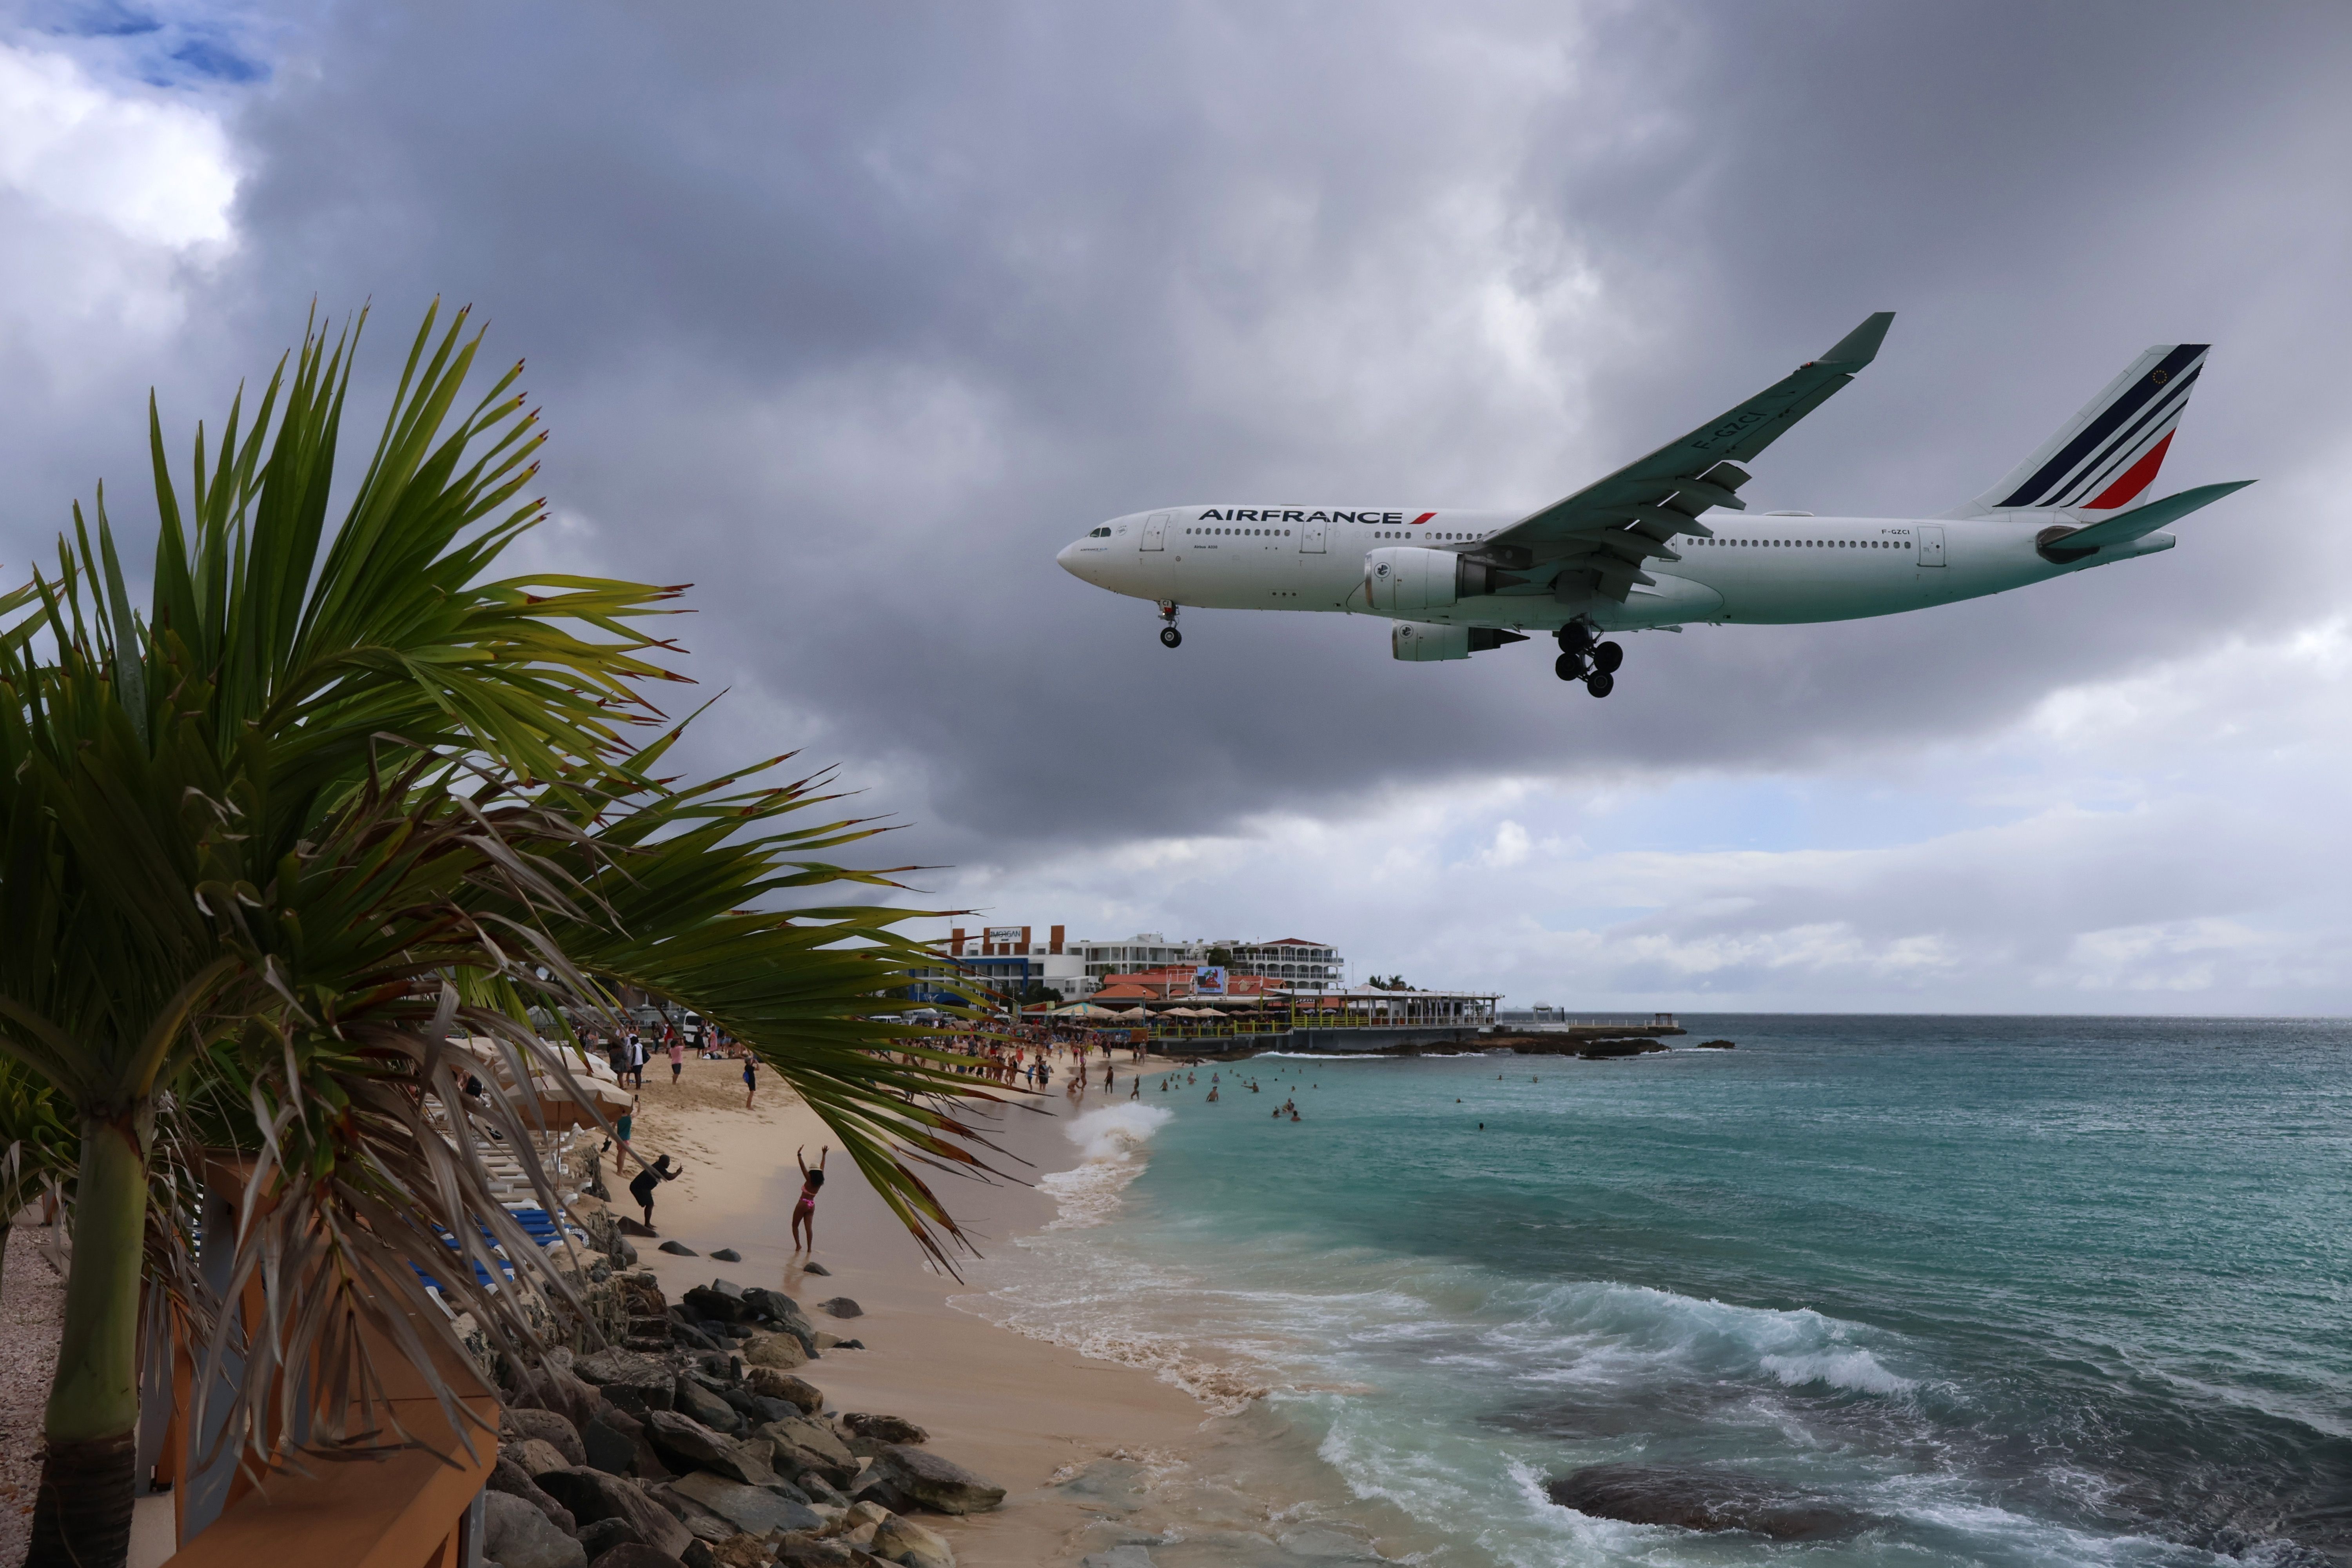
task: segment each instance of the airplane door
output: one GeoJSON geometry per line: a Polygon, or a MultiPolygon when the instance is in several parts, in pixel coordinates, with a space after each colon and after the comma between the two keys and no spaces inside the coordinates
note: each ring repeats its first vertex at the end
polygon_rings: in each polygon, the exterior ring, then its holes
{"type": "Polygon", "coordinates": [[[1139,549],[1146,552],[1161,551],[1165,549],[1164,541],[1165,531],[1172,514],[1163,512],[1150,515],[1143,528],[1139,549]]]}
{"type": "Polygon", "coordinates": [[[1311,516],[1301,525],[1299,550],[1301,553],[1326,553],[1326,521],[1321,516],[1311,516]]]}
{"type": "Polygon", "coordinates": [[[1917,564],[1922,567],[1943,567],[1945,563],[1945,530],[1942,526],[1925,525],[1917,527],[1917,564]]]}

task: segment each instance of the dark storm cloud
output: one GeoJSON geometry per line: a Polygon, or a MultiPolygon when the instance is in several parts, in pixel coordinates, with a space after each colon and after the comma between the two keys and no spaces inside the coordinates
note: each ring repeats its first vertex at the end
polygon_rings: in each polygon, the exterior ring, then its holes
{"type": "Polygon", "coordinates": [[[374,298],[379,369],[430,293],[471,301],[495,322],[496,354],[525,354],[552,426],[550,560],[697,585],[693,673],[734,689],[705,745],[731,758],[804,741],[924,826],[907,851],[937,859],[1220,826],[1243,811],[1344,809],[1383,787],[1507,772],[1808,766],[1998,725],[2049,689],[2322,604],[2337,544],[2283,573],[2294,477],[2333,476],[2347,332],[2332,297],[2351,257],[2339,201],[2347,31],[2338,11],[2098,7],[1224,7],[790,8],[341,8],[285,32],[275,82],[243,112],[242,250],[209,287],[203,368],[217,377],[262,367],[314,293],[331,308],[374,298]],[[1188,500],[1325,496],[1432,505],[1540,503],[1753,392],[1881,307],[1903,311],[1881,363],[1758,464],[1757,505],[1938,511],[1995,479],[2147,342],[2208,336],[2219,344],[2165,477],[2272,481],[2185,527],[2175,554],[1980,604],[1871,624],[1641,637],[1608,704],[1557,684],[1534,647],[1429,670],[1388,661],[1384,622],[1194,612],[1181,655],[1156,646],[1151,611],[1065,577],[1052,552],[1101,516],[1188,500]]]}

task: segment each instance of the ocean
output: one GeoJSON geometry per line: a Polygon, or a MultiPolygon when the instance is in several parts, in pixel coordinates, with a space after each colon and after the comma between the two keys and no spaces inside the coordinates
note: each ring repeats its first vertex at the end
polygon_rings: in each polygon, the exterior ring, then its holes
{"type": "Polygon", "coordinates": [[[1271,1057],[1146,1077],[1141,1100],[1100,1100],[1070,1125],[1083,1161],[1046,1180],[1060,1217],[990,1262],[964,1305],[1024,1331],[1151,1369],[1202,1398],[1207,1426],[1182,1448],[1108,1457],[1062,1479],[1101,1519],[1078,1547],[1122,1568],[1394,1562],[1433,1564],[1890,1564],[2313,1565],[2352,1562],[2352,1025],[2325,1020],[1700,1016],[1670,1052],[1607,1062],[1479,1054],[1412,1059],[1271,1057]]]}

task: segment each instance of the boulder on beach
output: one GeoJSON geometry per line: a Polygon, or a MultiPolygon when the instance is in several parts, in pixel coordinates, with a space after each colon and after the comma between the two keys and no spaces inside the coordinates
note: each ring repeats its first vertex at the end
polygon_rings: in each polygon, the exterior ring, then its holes
{"type": "Polygon", "coordinates": [[[593,1565],[602,1560],[602,1554],[622,1544],[643,1544],[635,1530],[624,1519],[609,1519],[581,1526],[576,1538],[593,1565]]]}
{"type": "Polygon", "coordinates": [[[947,1542],[933,1531],[894,1512],[878,1524],[868,1550],[876,1556],[906,1568],[955,1568],[955,1557],[947,1542]]]}
{"type": "Polygon", "coordinates": [[[835,1297],[817,1304],[817,1310],[838,1319],[849,1319],[863,1316],[863,1310],[855,1300],[845,1297],[835,1297]]]}
{"type": "Polygon", "coordinates": [[[623,1215],[616,1217],[614,1224],[616,1231],[623,1236],[649,1238],[656,1237],[657,1233],[654,1229],[633,1218],[623,1215]]]}
{"type": "Polygon", "coordinates": [[[571,1418],[553,1410],[510,1406],[502,1413],[502,1423],[510,1426],[520,1436],[546,1443],[554,1447],[572,1466],[586,1463],[579,1429],[571,1418]]]}
{"type": "Polygon", "coordinates": [[[842,1416],[842,1424],[856,1436],[876,1439],[886,1445],[899,1444],[921,1444],[928,1441],[928,1434],[924,1429],[898,1415],[851,1413],[842,1416]]]}
{"type": "Polygon", "coordinates": [[[531,1477],[551,1470],[572,1468],[575,1464],[584,1462],[584,1453],[578,1458],[567,1457],[552,1445],[538,1438],[521,1438],[501,1446],[500,1455],[519,1467],[524,1475],[531,1477]]]}
{"type": "Polygon", "coordinates": [[[693,1539],[687,1528],[633,1481],[594,1468],[582,1468],[541,1477],[538,1483],[565,1506],[583,1526],[611,1518],[625,1521],[644,1543],[677,1557],[693,1539]]]}
{"type": "Polygon", "coordinates": [[[745,1424],[742,1416],[730,1403],[687,1373],[679,1373],[675,1380],[671,1409],[696,1421],[716,1432],[727,1435],[740,1434],[745,1424]]]}
{"type": "Polygon", "coordinates": [[[651,1411],[669,1409],[674,1397],[674,1376],[664,1363],[640,1352],[613,1347],[579,1359],[574,1365],[580,1379],[595,1386],[605,1402],[639,1417],[651,1411]]]}
{"type": "Polygon", "coordinates": [[[771,1366],[753,1364],[747,1369],[747,1381],[753,1393],[760,1396],[790,1402],[804,1413],[813,1413],[822,1408],[824,1401],[822,1392],[802,1378],[771,1366]]]}
{"type": "Polygon", "coordinates": [[[907,1445],[895,1445],[886,1447],[873,1461],[876,1469],[881,1471],[894,1487],[921,1507],[946,1513],[963,1514],[991,1510],[1002,1504],[1006,1491],[927,1448],[907,1445]]]}
{"type": "Polygon", "coordinates": [[[616,1544],[592,1561],[591,1568],[688,1568],[681,1558],[645,1543],[633,1542],[616,1544]]]}
{"type": "Polygon", "coordinates": [[[586,1568],[588,1558],[579,1542],[550,1521],[541,1510],[524,1500],[503,1491],[492,1490],[485,1494],[483,1551],[488,1561],[500,1568],[586,1568]]]}
{"type": "Polygon", "coordinates": [[[812,1358],[807,1348],[798,1337],[788,1332],[756,1334],[744,1343],[743,1356],[748,1365],[789,1371],[806,1364],[812,1358]]]}
{"type": "Polygon", "coordinates": [[[661,1241],[657,1250],[667,1254],[681,1257],[697,1257],[700,1256],[696,1250],[675,1239],[661,1241]]]}
{"type": "Polygon", "coordinates": [[[647,1417],[645,1435],[656,1452],[676,1470],[708,1469],[749,1484],[761,1484],[773,1478],[761,1444],[740,1444],[676,1411],[656,1411],[647,1417]]]}
{"type": "Polygon", "coordinates": [[[858,1477],[857,1457],[832,1432],[806,1417],[789,1417],[760,1426],[758,1436],[770,1442],[774,1468],[781,1473],[797,1477],[813,1472],[835,1488],[847,1487],[858,1477]]]}
{"type": "Polygon", "coordinates": [[[820,1263],[811,1260],[803,1267],[805,1273],[824,1277],[830,1277],[830,1270],[820,1263]]]}
{"type": "Polygon", "coordinates": [[[1864,1516],[1819,1498],[1743,1475],[1701,1468],[1611,1464],[1585,1468],[1546,1483],[1546,1493],[1554,1503],[1589,1516],[1645,1525],[1667,1525],[1703,1532],[1743,1531],[1778,1541],[1815,1541],[1850,1533],[1868,1523],[1864,1516]]]}
{"type": "MultiPolygon", "coordinates": [[[[568,1537],[576,1531],[577,1521],[566,1508],[536,1484],[532,1477],[513,1458],[502,1453],[496,1461],[485,1483],[488,1489],[524,1501],[539,1510],[557,1530],[568,1537]]],[[[565,1468],[560,1464],[550,1468],[565,1468]]]]}
{"type": "Polygon", "coordinates": [[[731,1248],[719,1248],[712,1251],[709,1256],[717,1261],[738,1262],[741,1260],[740,1253],[731,1248]]]}
{"type": "Polygon", "coordinates": [[[773,1530],[799,1531],[822,1528],[824,1520],[810,1508],[767,1488],[741,1483],[711,1472],[696,1471],[669,1483],[669,1489],[730,1523],[739,1531],[762,1536],[773,1530]]]}

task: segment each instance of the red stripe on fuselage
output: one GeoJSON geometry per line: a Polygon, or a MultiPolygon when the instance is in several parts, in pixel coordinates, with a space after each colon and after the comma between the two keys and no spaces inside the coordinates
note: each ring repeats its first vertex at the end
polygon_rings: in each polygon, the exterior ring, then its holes
{"type": "Polygon", "coordinates": [[[2173,433],[2168,432],[2155,447],[2095,499],[2084,503],[2086,510],[2112,509],[2126,504],[2152,483],[2164,458],[2173,433]]]}
{"type": "Polygon", "coordinates": [[[1412,526],[1425,523],[1436,515],[1433,510],[1422,514],[1412,520],[1412,526]]]}

